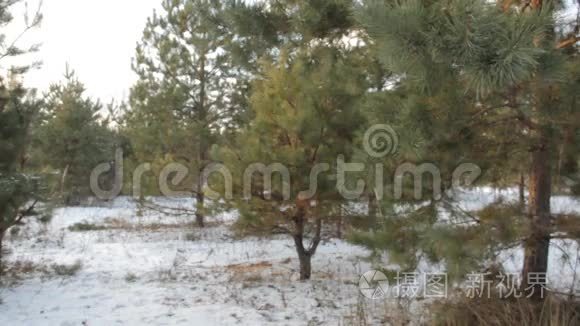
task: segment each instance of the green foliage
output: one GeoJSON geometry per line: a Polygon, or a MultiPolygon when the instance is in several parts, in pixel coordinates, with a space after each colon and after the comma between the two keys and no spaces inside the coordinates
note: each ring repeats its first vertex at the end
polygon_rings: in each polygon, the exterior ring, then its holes
{"type": "Polygon", "coordinates": [[[232,44],[238,56],[247,60],[253,68],[248,69],[256,78],[249,88],[249,103],[252,118],[246,127],[240,130],[234,142],[229,142],[215,151],[215,157],[226,165],[233,175],[235,198],[233,203],[242,216],[237,226],[242,230],[291,233],[300,259],[300,279],[309,279],[311,274],[310,260],[320,242],[323,221],[332,218],[344,202],[337,188],[337,160],[341,156],[349,163],[356,151],[354,144],[367,121],[361,111],[367,90],[380,82],[378,65],[373,65],[372,55],[362,39],[351,44],[346,38],[356,33],[351,13],[353,1],[287,1],[261,2],[250,4],[234,1],[227,12],[238,35],[232,44]],[[288,170],[289,180],[276,172],[272,173],[271,187],[266,181],[268,172],[256,172],[251,177],[251,198],[244,198],[243,190],[249,186],[245,180],[246,169],[253,163],[263,164],[267,168],[277,166],[288,170]],[[318,175],[316,192],[313,198],[303,197],[310,188],[311,171],[321,163],[328,164],[330,170],[318,175]],[[307,247],[303,241],[307,238],[312,239],[307,247]]]}
{"type": "MultiPolygon", "coordinates": [[[[563,51],[556,47],[562,23],[555,19],[558,8],[546,3],[541,11],[521,12],[510,7],[504,8],[492,2],[472,0],[434,1],[370,1],[363,1],[357,12],[357,17],[377,48],[377,56],[386,69],[393,72],[391,88],[379,91],[367,100],[369,120],[378,122],[386,118],[400,134],[402,141],[399,156],[383,162],[386,166],[396,166],[402,162],[433,162],[438,166],[443,178],[450,177],[455,167],[464,162],[477,163],[484,172],[479,184],[512,185],[529,169],[529,153],[536,150],[540,141],[557,157],[563,153],[563,157],[550,161],[549,165],[573,176],[576,163],[577,122],[578,106],[571,88],[578,89],[578,60],[577,49],[563,51]],[[567,139],[561,150],[557,152],[556,145],[563,139],[567,139]],[[556,162],[565,160],[571,167],[556,162]]],[[[418,203],[406,195],[400,202],[387,197],[382,203],[381,228],[375,232],[354,234],[352,240],[380,252],[384,249],[403,269],[414,268],[422,260],[444,264],[452,277],[460,278],[467,272],[480,270],[495,260],[501,250],[519,244],[531,231],[522,203],[493,203],[481,211],[467,211],[456,204],[454,194],[448,191],[439,202],[428,196],[418,203]]],[[[404,194],[408,193],[412,183],[404,183],[404,194]]],[[[449,180],[444,180],[444,191],[450,188],[449,180]]]]}
{"type": "MultiPolygon", "coordinates": [[[[239,138],[239,149],[225,150],[225,161],[237,169],[234,179],[241,180],[243,171],[250,163],[259,162],[266,164],[281,163],[290,169],[292,198],[296,198],[299,192],[308,190],[310,170],[318,163],[328,163],[333,167],[339,154],[348,156],[352,155],[352,146],[357,126],[365,122],[358,109],[358,104],[365,91],[366,83],[360,63],[350,50],[327,47],[318,47],[305,50],[292,59],[283,54],[278,62],[263,64],[264,77],[255,82],[251,101],[255,116],[250,125],[239,138]]],[[[318,188],[320,197],[336,195],[336,183],[329,178],[330,173],[319,178],[318,188]]],[[[273,184],[273,192],[282,193],[282,182],[273,184]]]]}
{"type": "Polygon", "coordinates": [[[389,69],[397,73],[402,73],[425,89],[432,89],[438,85],[436,80],[444,76],[455,75],[464,81],[467,87],[482,96],[499,89],[523,82],[531,78],[545,56],[550,53],[546,50],[554,45],[549,40],[541,37],[552,27],[552,17],[549,10],[544,10],[540,14],[522,15],[515,13],[505,13],[493,3],[475,0],[435,1],[422,1],[414,0],[388,3],[373,0],[365,2],[364,6],[359,12],[359,18],[371,36],[378,41],[380,58],[389,69]]]}
{"type": "Polygon", "coordinates": [[[39,199],[41,191],[39,180],[21,173],[14,173],[8,174],[4,173],[0,173],[0,230],[5,231],[12,226],[21,222],[22,218],[36,214],[36,212],[28,209],[22,211],[23,208],[30,200],[39,199]]]}
{"type": "Polygon", "coordinates": [[[232,26],[239,36],[234,43],[234,48],[239,49],[235,53],[246,54],[240,57],[254,64],[265,55],[271,59],[280,54],[279,49],[291,45],[296,50],[300,44],[306,44],[314,40],[329,40],[336,41],[354,31],[356,24],[352,16],[353,0],[320,0],[306,1],[296,0],[251,2],[234,0],[229,2],[227,13],[232,26]]]}
{"type": "Polygon", "coordinates": [[[25,148],[28,143],[28,129],[35,114],[38,108],[33,102],[24,103],[24,97],[28,93],[20,85],[14,85],[8,86],[2,85],[0,90],[2,98],[0,102],[2,105],[1,109],[0,130],[1,134],[0,145],[0,170],[4,173],[10,173],[18,170],[22,162],[25,148]]]}
{"type": "Polygon", "coordinates": [[[89,180],[92,169],[101,163],[110,161],[114,152],[116,137],[108,125],[108,121],[101,116],[103,108],[99,102],[93,100],[85,95],[85,87],[75,76],[73,72],[67,70],[64,82],[52,85],[46,96],[42,110],[42,116],[39,120],[34,132],[36,163],[42,166],[49,167],[57,170],[61,178],[55,184],[63,195],[70,200],[80,195],[89,195],[89,180]]]}
{"type": "MultiPolygon", "coordinates": [[[[34,97],[34,93],[27,90],[17,81],[19,75],[27,70],[31,66],[12,67],[9,77],[0,79],[0,260],[2,255],[2,240],[6,231],[16,224],[22,223],[24,218],[39,214],[36,210],[36,204],[43,192],[43,188],[39,178],[29,173],[25,173],[24,169],[27,158],[26,149],[29,142],[29,129],[39,109],[39,103],[34,97]]],[[[0,46],[6,51],[0,55],[0,59],[15,57],[36,50],[36,46],[31,47],[28,51],[18,48],[14,42],[10,44],[5,35],[0,32],[0,46]]],[[[0,26],[6,27],[12,20],[10,10],[11,6],[19,1],[12,1],[0,0],[0,26]]],[[[30,21],[26,16],[26,31],[41,23],[42,16],[37,12],[30,21]]],[[[0,270],[3,269],[0,263],[0,270]]]]}
{"type": "MultiPolygon", "coordinates": [[[[197,192],[201,191],[199,173],[211,160],[209,153],[212,145],[223,140],[223,136],[246,122],[247,83],[243,68],[233,65],[234,58],[230,51],[234,35],[228,26],[223,1],[188,0],[184,1],[164,1],[162,13],[156,13],[149,19],[143,34],[142,42],[138,45],[133,67],[140,78],[131,90],[130,107],[126,116],[125,131],[131,140],[135,162],[153,162],[154,175],[158,175],[161,168],[166,162],[179,162],[185,164],[194,173],[180,186],[190,191],[193,184],[197,184],[197,192]]],[[[157,190],[155,180],[147,180],[149,191],[157,190]]]]}

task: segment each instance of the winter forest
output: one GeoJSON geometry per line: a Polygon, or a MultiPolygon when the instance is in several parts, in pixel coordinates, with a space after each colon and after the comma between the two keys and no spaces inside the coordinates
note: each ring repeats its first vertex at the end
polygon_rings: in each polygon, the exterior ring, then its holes
{"type": "Polygon", "coordinates": [[[153,0],[155,7],[146,7],[145,1],[98,2],[89,0],[65,1],[0,0],[0,325],[305,325],[580,326],[580,0],[153,0]],[[129,56],[111,43],[98,43],[102,51],[76,52],[98,41],[85,34],[82,42],[72,41],[89,27],[111,40],[136,29],[129,56]],[[79,17],[82,6],[99,7],[122,22],[107,28],[108,17],[79,17]],[[88,72],[105,74],[103,82],[119,96],[105,97],[88,72]],[[64,33],[55,32],[54,23],[71,21],[64,33]],[[44,48],[66,43],[67,47],[48,55],[44,48]],[[53,36],[29,42],[34,33],[53,36]],[[75,65],[75,53],[82,53],[83,63],[75,65]],[[128,64],[113,65],[115,57],[128,64]]]}

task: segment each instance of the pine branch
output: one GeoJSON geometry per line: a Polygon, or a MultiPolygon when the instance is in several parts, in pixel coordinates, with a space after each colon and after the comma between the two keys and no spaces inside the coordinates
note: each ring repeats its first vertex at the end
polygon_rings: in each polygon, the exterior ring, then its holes
{"type": "Polygon", "coordinates": [[[24,217],[29,216],[33,211],[38,202],[38,200],[36,200],[25,210],[20,212],[18,217],[15,219],[15,223],[13,224],[20,224],[24,217]]]}
{"type": "MultiPolygon", "coordinates": [[[[16,43],[18,43],[23,36],[32,29],[38,26],[41,22],[41,16],[40,12],[42,5],[42,1],[40,1],[32,23],[30,24],[27,22],[25,27],[23,31],[14,39],[8,47],[4,47],[5,49],[5,53],[1,54],[0,57],[0,61],[5,58],[12,55],[11,50],[15,49],[16,43]]],[[[12,5],[12,3],[8,5],[8,6],[12,5]]]]}
{"type": "Polygon", "coordinates": [[[574,45],[579,41],[580,41],[580,36],[574,35],[575,36],[571,36],[566,39],[562,40],[556,45],[556,49],[562,49],[570,47],[574,45]]]}

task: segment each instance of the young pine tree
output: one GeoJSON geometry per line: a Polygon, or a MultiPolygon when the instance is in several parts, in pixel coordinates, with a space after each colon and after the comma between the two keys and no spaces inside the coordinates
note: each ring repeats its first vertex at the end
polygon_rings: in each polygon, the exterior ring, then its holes
{"type": "Polygon", "coordinates": [[[347,162],[354,156],[353,144],[366,123],[360,111],[359,103],[372,85],[373,74],[368,64],[373,59],[361,35],[357,35],[357,27],[352,17],[352,9],[355,2],[350,0],[326,1],[284,1],[255,2],[232,1],[227,11],[237,34],[232,47],[238,61],[245,62],[256,81],[249,86],[251,114],[254,118],[238,134],[235,141],[227,149],[222,148],[222,159],[228,168],[236,167],[234,178],[240,192],[249,185],[244,180],[244,170],[252,163],[260,162],[266,167],[265,175],[253,175],[252,199],[234,202],[243,215],[239,223],[248,227],[266,227],[267,232],[284,231],[290,233],[294,241],[300,263],[300,279],[311,278],[311,260],[320,242],[322,225],[341,214],[342,207],[349,202],[338,192],[336,176],[337,160],[341,153],[347,162]],[[271,171],[267,169],[280,167],[277,162],[287,167],[290,181],[278,180],[283,183],[272,183],[274,189],[270,189],[266,179],[271,171]],[[318,163],[328,163],[330,171],[321,174],[318,178],[310,173],[317,170],[318,163]],[[319,183],[312,199],[302,193],[308,190],[311,180],[319,183]],[[291,188],[290,196],[284,196],[284,185],[291,188]]]}
{"type": "Polygon", "coordinates": [[[216,0],[165,0],[162,4],[163,10],[161,14],[156,13],[149,19],[143,35],[142,42],[138,45],[134,68],[140,78],[132,90],[127,125],[137,160],[144,162],[163,157],[167,160],[183,162],[194,170],[196,206],[196,221],[199,226],[204,226],[205,195],[201,172],[210,162],[209,151],[212,144],[216,143],[220,131],[235,128],[239,125],[244,109],[239,98],[240,86],[227,49],[233,36],[228,29],[223,16],[224,4],[216,0]]]}
{"type": "Polygon", "coordinates": [[[26,149],[29,143],[29,128],[39,108],[38,101],[28,96],[28,92],[19,85],[15,84],[7,86],[3,84],[0,88],[0,205],[0,274],[2,270],[2,241],[6,233],[12,226],[22,223],[24,218],[38,214],[35,209],[41,197],[42,193],[40,180],[36,177],[23,171],[26,158],[26,149]]]}
{"type": "Polygon", "coordinates": [[[114,151],[113,147],[115,139],[114,133],[109,128],[107,120],[101,117],[102,105],[85,95],[85,87],[75,76],[73,72],[67,69],[64,82],[52,85],[46,95],[42,111],[42,115],[34,134],[38,163],[59,171],[59,179],[54,190],[60,194],[66,204],[78,204],[81,197],[90,195],[90,177],[92,169],[101,163],[111,160],[114,151]]]}
{"type": "MultiPolygon", "coordinates": [[[[40,198],[41,190],[39,180],[24,170],[27,159],[26,149],[30,141],[30,127],[39,109],[39,103],[34,97],[34,93],[24,88],[18,81],[20,74],[26,72],[30,66],[12,67],[10,78],[0,79],[0,274],[3,270],[2,261],[3,250],[2,245],[5,234],[13,226],[23,222],[25,218],[36,214],[35,208],[40,198]]],[[[20,48],[6,37],[3,30],[13,19],[9,9],[18,1],[0,0],[0,42],[0,60],[10,59],[35,50],[36,46],[26,50],[20,48]]],[[[38,11],[33,17],[26,16],[26,31],[38,25],[43,17],[38,11]]]]}
{"type": "Polygon", "coordinates": [[[357,105],[366,91],[367,83],[357,56],[346,47],[320,45],[301,49],[291,57],[284,51],[276,62],[264,63],[263,76],[254,83],[252,96],[250,101],[255,117],[240,135],[237,149],[224,149],[221,153],[226,166],[234,172],[233,179],[242,198],[236,198],[236,205],[241,213],[241,224],[250,227],[260,227],[269,230],[284,230],[290,234],[294,242],[300,265],[300,280],[310,279],[312,272],[311,261],[320,243],[323,224],[333,217],[333,211],[346,201],[338,191],[336,175],[337,161],[341,154],[347,162],[352,156],[354,138],[359,126],[364,123],[357,105]],[[264,169],[252,172],[253,163],[263,164],[264,169]],[[322,170],[317,170],[321,163],[328,165],[322,170]],[[316,188],[311,188],[311,182],[316,183],[316,188]],[[272,176],[274,181],[268,181],[272,176]]]}
{"type": "Polygon", "coordinates": [[[566,139],[570,141],[577,137],[572,131],[578,127],[577,91],[579,61],[575,35],[566,38],[567,25],[556,18],[561,7],[557,2],[533,1],[503,1],[498,3],[478,0],[424,1],[365,1],[359,17],[377,46],[382,63],[401,78],[394,91],[402,94],[403,104],[400,116],[411,118],[401,121],[401,125],[412,126],[426,135],[430,157],[442,166],[451,166],[467,159],[486,167],[504,168],[502,179],[513,166],[525,164],[529,188],[527,212],[520,205],[513,207],[504,203],[476,212],[455,211],[451,216],[441,214],[437,206],[451,207],[444,200],[411,212],[404,218],[394,213],[386,217],[384,230],[359,241],[388,249],[394,255],[416,262],[419,254],[436,261],[446,261],[447,269],[462,274],[496,256],[502,248],[522,244],[525,249],[521,287],[530,290],[537,299],[545,282],[528,283],[530,276],[547,272],[550,240],[554,233],[561,231],[574,238],[573,234],[557,227],[560,223],[550,211],[553,171],[557,165],[556,144],[566,139]]]}

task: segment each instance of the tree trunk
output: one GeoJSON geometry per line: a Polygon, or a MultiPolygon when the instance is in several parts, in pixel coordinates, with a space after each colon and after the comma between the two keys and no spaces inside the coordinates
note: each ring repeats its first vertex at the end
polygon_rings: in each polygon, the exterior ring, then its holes
{"type": "Polygon", "coordinates": [[[298,251],[298,252],[300,267],[300,280],[309,280],[311,277],[311,258],[312,256],[305,251],[296,250],[298,251]]]}
{"type": "Polygon", "coordinates": [[[203,214],[204,206],[204,196],[202,190],[203,189],[198,189],[198,191],[196,195],[196,201],[197,199],[196,206],[196,214],[195,212],[196,219],[196,223],[199,227],[203,227],[205,226],[204,221],[204,212],[203,214]]]}
{"type": "Polygon", "coordinates": [[[204,191],[205,181],[203,177],[203,171],[205,164],[206,159],[204,142],[203,138],[203,134],[200,138],[199,147],[198,158],[198,162],[200,165],[198,172],[198,179],[196,193],[196,214],[195,212],[197,226],[202,228],[205,226],[204,219],[204,204],[205,197],[203,191],[204,191]]]}
{"type": "Polygon", "coordinates": [[[66,179],[68,175],[69,167],[70,169],[70,164],[67,164],[61,175],[60,186],[60,193],[61,195],[64,194],[65,190],[66,179]]]}
{"type": "Polygon", "coordinates": [[[521,211],[523,212],[525,208],[525,177],[523,171],[521,174],[520,172],[519,191],[519,203],[521,211]]]}
{"type": "Polygon", "coordinates": [[[343,234],[342,229],[343,231],[343,208],[341,203],[338,208],[337,226],[337,237],[338,239],[342,239],[343,234]]]}
{"type": "Polygon", "coordinates": [[[5,234],[5,230],[1,229],[0,230],[0,275],[1,277],[4,273],[3,256],[3,238],[5,234]]]}
{"type": "Polygon", "coordinates": [[[198,172],[198,184],[196,196],[197,201],[196,218],[196,222],[199,227],[204,227],[204,197],[203,190],[205,181],[202,177],[206,162],[206,133],[210,132],[203,128],[210,128],[207,122],[206,93],[206,56],[204,52],[200,58],[200,64],[199,69],[200,73],[199,78],[200,83],[199,94],[198,121],[196,122],[204,125],[199,135],[198,160],[199,167],[198,172]]]}
{"type": "Polygon", "coordinates": [[[548,258],[550,242],[550,218],[551,176],[550,151],[545,141],[540,146],[532,152],[532,163],[529,184],[529,208],[528,217],[530,225],[530,234],[524,243],[525,253],[523,266],[521,287],[525,294],[531,294],[532,298],[540,300],[543,299],[543,290],[546,284],[546,275],[548,267],[548,258]]]}
{"type": "Polygon", "coordinates": [[[196,222],[199,227],[203,228],[205,224],[204,223],[204,201],[205,197],[203,191],[204,191],[205,181],[203,177],[203,170],[205,166],[206,157],[204,137],[203,133],[200,137],[199,141],[198,164],[201,166],[198,170],[198,183],[196,191],[196,222]]]}
{"type": "Polygon", "coordinates": [[[374,191],[372,191],[368,193],[368,205],[369,225],[369,229],[374,231],[377,226],[377,199],[375,194],[374,191]]]}
{"type": "MultiPolygon", "coordinates": [[[[550,130],[540,124],[536,129],[538,144],[532,151],[532,161],[528,187],[529,191],[528,218],[530,225],[528,238],[524,242],[524,261],[522,271],[521,289],[528,296],[535,300],[543,300],[547,277],[550,236],[551,212],[550,203],[552,188],[551,159],[551,145],[548,141],[550,130]]],[[[542,9],[543,0],[532,0],[530,6],[532,10],[538,11],[542,9]]],[[[542,111],[548,111],[543,107],[536,107],[537,113],[541,115],[542,111]]],[[[536,89],[536,95],[543,96],[548,94],[542,94],[542,90],[536,89]]],[[[553,32],[549,32],[550,37],[554,37],[553,32]]]]}
{"type": "Polygon", "coordinates": [[[311,259],[315,252],[321,240],[322,219],[318,217],[315,218],[314,235],[309,248],[307,250],[304,245],[304,238],[306,213],[303,208],[298,208],[297,212],[293,218],[295,228],[294,230],[293,237],[297,253],[299,258],[300,270],[300,280],[309,280],[311,277],[311,259]]]}

